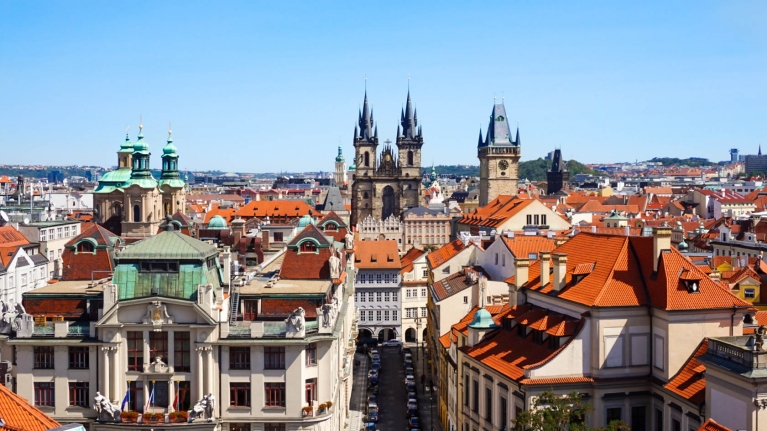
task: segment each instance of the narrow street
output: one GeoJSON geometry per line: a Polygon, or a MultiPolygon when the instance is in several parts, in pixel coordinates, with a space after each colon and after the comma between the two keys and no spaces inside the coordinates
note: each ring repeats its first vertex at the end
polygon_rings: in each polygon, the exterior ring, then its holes
{"type": "MultiPolygon", "coordinates": [[[[377,347],[381,357],[382,369],[380,377],[379,390],[377,394],[380,419],[376,428],[381,431],[405,431],[409,430],[406,414],[407,393],[405,387],[405,371],[403,365],[403,357],[400,353],[399,347],[377,347]]],[[[370,367],[370,359],[366,354],[356,353],[354,361],[360,361],[360,365],[355,367],[354,383],[350,406],[351,415],[350,426],[350,431],[359,431],[364,424],[366,397],[374,393],[367,388],[367,374],[370,367]]],[[[415,378],[418,383],[418,399],[420,430],[425,431],[441,431],[442,427],[436,420],[432,426],[431,421],[432,413],[431,402],[433,401],[433,411],[436,416],[437,405],[436,392],[426,394],[420,380],[422,361],[420,353],[416,364],[416,349],[413,347],[413,357],[416,368],[415,378]],[[430,396],[435,397],[431,401],[430,396]]],[[[430,380],[427,374],[426,383],[430,380]]]]}

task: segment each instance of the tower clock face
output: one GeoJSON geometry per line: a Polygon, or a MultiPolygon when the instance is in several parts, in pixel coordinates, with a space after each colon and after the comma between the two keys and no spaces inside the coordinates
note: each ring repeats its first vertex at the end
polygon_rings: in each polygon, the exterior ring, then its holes
{"type": "Polygon", "coordinates": [[[500,169],[504,171],[508,169],[509,165],[508,161],[506,160],[501,160],[498,165],[500,169]]]}

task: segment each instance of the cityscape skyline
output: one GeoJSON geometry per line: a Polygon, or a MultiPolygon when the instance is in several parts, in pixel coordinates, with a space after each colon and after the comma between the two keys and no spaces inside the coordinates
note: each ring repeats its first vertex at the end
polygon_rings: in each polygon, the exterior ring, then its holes
{"type": "Polygon", "coordinates": [[[519,123],[525,149],[523,161],[542,157],[555,148],[562,148],[564,158],[589,163],[695,156],[725,161],[729,147],[739,147],[742,154],[754,153],[763,140],[767,90],[761,71],[767,66],[767,32],[757,24],[767,13],[765,5],[703,3],[692,11],[677,3],[660,10],[656,4],[583,6],[560,3],[545,5],[494,5],[491,18],[487,8],[454,5],[435,10],[415,3],[408,10],[413,22],[397,29],[402,5],[329,7],[310,4],[290,7],[233,3],[219,6],[141,3],[138,8],[120,2],[77,7],[64,4],[8,3],[0,4],[0,23],[10,36],[0,41],[0,91],[4,115],[0,116],[0,145],[26,148],[5,157],[12,164],[73,164],[111,166],[126,125],[134,142],[141,114],[154,168],[160,166],[159,153],[172,120],[182,170],[218,170],[244,172],[331,170],[337,145],[351,155],[353,128],[366,86],[382,140],[393,139],[409,82],[424,131],[424,164],[476,164],[476,138],[479,127],[486,128],[494,97],[505,102],[510,121],[519,123]],[[492,25],[494,16],[512,16],[510,29],[492,25]],[[222,149],[242,145],[237,158],[222,149]],[[277,149],[268,159],[259,153],[277,149]]]}

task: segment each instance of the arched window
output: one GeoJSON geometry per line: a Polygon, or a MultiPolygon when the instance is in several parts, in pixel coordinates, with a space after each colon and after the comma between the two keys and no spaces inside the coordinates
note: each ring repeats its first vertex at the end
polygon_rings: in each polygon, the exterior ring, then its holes
{"type": "Polygon", "coordinates": [[[308,253],[308,252],[315,253],[317,250],[317,245],[313,242],[309,241],[305,241],[300,244],[300,251],[308,253]]]}
{"type": "Polygon", "coordinates": [[[138,204],[133,206],[133,221],[136,222],[141,222],[141,212],[140,207],[138,204]]]}
{"type": "Polygon", "coordinates": [[[369,162],[370,162],[369,158],[369,154],[370,153],[366,152],[364,154],[364,165],[365,167],[369,167],[370,166],[369,162]]]}
{"type": "Polygon", "coordinates": [[[414,164],[414,155],[413,151],[408,151],[407,156],[407,162],[409,166],[415,165],[414,164]]]}
{"type": "Polygon", "coordinates": [[[324,231],[337,231],[337,227],[336,225],[332,223],[329,223],[324,226],[324,231]]]}
{"type": "Polygon", "coordinates": [[[363,194],[363,198],[366,199],[370,198],[369,197],[369,196],[368,192],[364,192],[363,194]]]}
{"type": "Polygon", "coordinates": [[[78,243],[76,247],[77,254],[78,253],[92,253],[94,252],[94,248],[93,244],[88,241],[83,241],[79,243],[78,243]]]}

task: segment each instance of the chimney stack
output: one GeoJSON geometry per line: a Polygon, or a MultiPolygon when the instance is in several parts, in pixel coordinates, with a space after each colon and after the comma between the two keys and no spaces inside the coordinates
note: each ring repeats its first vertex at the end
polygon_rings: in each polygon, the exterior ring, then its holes
{"type": "Polygon", "coordinates": [[[530,263],[529,259],[515,259],[515,284],[509,288],[509,305],[513,307],[518,305],[519,301],[518,293],[521,288],[528,280],[528,272],[530,263]]]}
{"type": "Polygon", "coordinates": [[[561,291],[564,287],[566,283],[567,259],[567,254],[563,253],[555,253],[552,255],[553,259],[553,278],[553,289],[556,291],[561,291]]]}
{"type": "Polygon", "coordinates": [[[659,263],[662,251],[671,249],[671,243],[672,229],[665,223],[658,227],[653,227],[653,272],[657,272],[659,267],[659,263]]]}
{"type": "Polygon", "coordinates": [[[542,251],[539,253],[540,265],[540,282],[541,288],[549,283],[550,269],[550,259],[551,253],[547,251],[542,251]]]}

